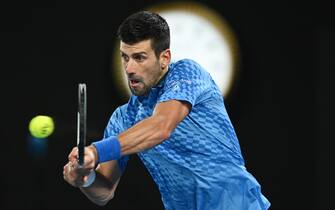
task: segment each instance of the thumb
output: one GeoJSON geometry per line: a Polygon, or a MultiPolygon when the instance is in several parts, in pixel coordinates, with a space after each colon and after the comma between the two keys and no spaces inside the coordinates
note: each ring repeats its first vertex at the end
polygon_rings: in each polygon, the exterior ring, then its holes
{"type": "Polygon", "coordinates": [[[76,147],[74,147],[68,156],[68,160],[71,162],[73,162],[77,161],[78,152],[78,148],[76,147]]]}

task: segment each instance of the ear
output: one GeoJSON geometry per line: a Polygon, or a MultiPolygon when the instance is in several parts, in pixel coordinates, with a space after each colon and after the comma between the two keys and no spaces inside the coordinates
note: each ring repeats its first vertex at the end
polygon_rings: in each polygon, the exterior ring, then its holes
{"type": "Polygon", "coordinates": [[[171,60],[171,54],[170,49],[168,49],[164,50],[163,52],[161,52],[159,60],[160,62],[161,68],[164,69],[168,66],[171,60]]]}

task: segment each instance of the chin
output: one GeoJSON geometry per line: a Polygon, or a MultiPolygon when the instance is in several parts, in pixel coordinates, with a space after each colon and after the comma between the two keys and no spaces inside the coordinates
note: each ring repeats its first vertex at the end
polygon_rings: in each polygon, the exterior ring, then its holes
{"type": "Polygon", "coordinates": [[[149,94],[151,88],[146,89],[148,88],[146,88],[138,90],[136,90],[132,88],[130,88],[131,93],[136,96],[145,96],[149,94]]]}

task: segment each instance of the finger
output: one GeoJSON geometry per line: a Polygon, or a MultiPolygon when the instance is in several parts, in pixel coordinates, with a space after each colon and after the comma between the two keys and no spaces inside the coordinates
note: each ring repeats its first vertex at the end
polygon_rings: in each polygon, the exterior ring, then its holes
{"type": "Polygon", "coordinates": [[[81,174],[83,174],[81,169],[80,169],[75,165],[71,162],[70,162],[65,166],[64,170],[64,174],[69,180],[73,180],[78,178],[79,177],[83,175],[81,174]]]}
{"type": "Polygon", "coordinates": [[[64,180],[68,182],[69,184],[73,185],[72,181],[71,183],[70,172],[71,168],[70,163],[68,163],[64,166],[63,171],[63,176],[64,180]]]}
{"type": "Polygon", "coordinates": [[[85,181],[84,177],[86,176],[81,176],[77,178],[74,183],[75,183],[76,186],[79,187],[84,185],[85,181]]]}
{"type": "Polygon", "coordinates": [[[68,157],[69,161],[72,162],[76,161],[78,156],[78,148],[76,147],[74,147],[70,153],[68,157]]]}
{"type": "Polygon", "coordinates": [[[66,174],[64,173],[68,172],[70,166],[70,162],[68,162],[63,168],[63,173],[66,174]]]}
{"type": "Polygon", "coordinates": [[[70,176],[74,178],[75,179],[79,178],[77,177],[82,177],[88,175],[92,169],[89,167],[90,168],[85,168],[84,164],[83,166],[79,165],[79,163],[77,162],[71,163],[73,162],[69,162],[69,164],[68,168],[71,168],[67,171],[69,171],[70,176]]]}
{"type": "Polygon", "coordinates": [[[71,185],[75,187],[78,187],[83,185],[84,184],[83,173],[80,169],[74,167],[70,161],[66,166],[64,171],[63,172],[63,176],[64,180],[68,182],[71,185]]]}
{"type": "Polygon", "coordinates": [[[88,169],[94,169],[95,165],[95,161],[93,156],[91,155],[93,154],[88,154],[86,153],[84,157],[84,167],[88,169]]]}
{"type": "Polygon", "coordinates": [[[70,162],[70,166],[74,169],[82,168],[81,167],[78,163],[77,159],[72,160],[70,162]]]}
{"type": "Polygon", "coordinates": [[[73,154],[76,153],[77,149],[78,151],[77,147],[73,147],[70,153],[69,154],[69,158],[70,156],[71,155],[73,154]]]}
{"type": "Polygon", "coordinates": [[[91,147],[85,147],[85,151],[84,160],[86,168],[94,169],[95,167],[96,162],[95,158],[96,160],[95,154],[91,147]]]}

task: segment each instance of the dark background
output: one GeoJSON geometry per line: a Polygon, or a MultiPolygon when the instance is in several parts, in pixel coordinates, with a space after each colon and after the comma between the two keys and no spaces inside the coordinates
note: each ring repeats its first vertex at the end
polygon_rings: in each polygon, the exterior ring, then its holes
{"type": "MultiPolygon", "coordinates": [[[[48,5],[18,4],[12,5],[1,5],[0,47],[1,51],[1,80],[0,84],[1,98],[1,182],[0,210],[19,209],[101,209],[163,209],[158,191],[145,169],[136,156],[132,156],[127,169],[119,185],[115,198],[104,207],[99,207],[92,203],[80,192],[63,181],[62,169],[67,160],[68,153],[75,144],[76,132],[77,84],[84,81],[88,86],[88,135],[92,140],[101,138],[105,126],[113,110],[119,105],[125,102],[112,83],[111,57],[115,42],[115,34],[118,26],[125,17],[134,12],[163,1],[122,1],[111,4],[63,5],[55,3],[48,5]],[[46,154],[33,153],[29,148],[28,124],[30,119],[37,114],[45,114],[53,117],[56,124],[55,133],[45,142],[46,154]]],[[[333,158],[332,153],[334,104],[335,30],[333,10],[331,6],[322,1],[302,2],[225,0],[227,1],[200,1],[226,18],[236,34],[240,47],[240,75],[234,86],[234,92],[226,98],[226,105],[237,132],[248,169],[262,185],[262,191],[272,204],[271,209],[327,209],[331,206],[334,186],[333,158]]]]}

